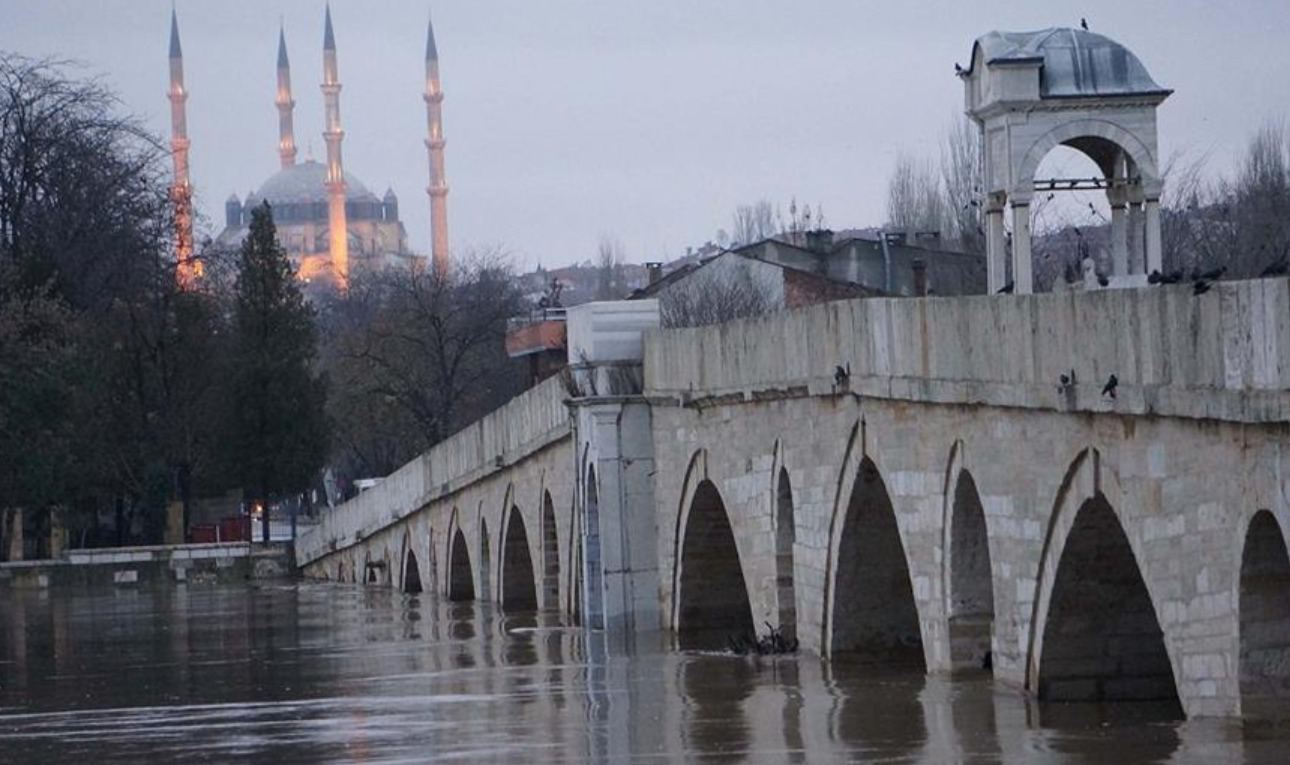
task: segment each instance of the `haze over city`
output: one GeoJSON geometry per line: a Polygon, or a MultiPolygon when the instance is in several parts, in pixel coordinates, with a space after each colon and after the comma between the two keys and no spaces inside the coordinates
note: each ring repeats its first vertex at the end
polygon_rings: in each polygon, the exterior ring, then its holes
{"type": "MultiPolygon", "coordinates": [[[[945,126],[963,110],[962,84],[952,75],[955,61],[966,64],[973,38],[993,28],[1027,29],[1088,23],[1137,52],[1159,84],[1177,91],[1160,110],[1161,157],[1208,155],[1211,172],[1229,172],[1255,127],[1290,114],[1290,94],[1269,84],[1269,73],[1290,71],[1283,25],[1265,23],[1279,3],[1049,3],[1021,6],[995,0],[974,3],[714,2],[403,2],[374,5],[338,0],[332,4],[340,63],[346,168],[376,193],[394,188],[414,251],[430,251],[422,65],[426,18],[433,12],[442,67],[453,248],[498,244],[514,254],[517,268],[560,265],[592,258],[601,233],[617,236],[632,261],[673,258],[728,226],[734,207],[761,199],[822,205],[829,224],[840,228],[883,223],[886,179],[900,150],[936,158],[945,126]]],[[[323,159],[321,73],[323,3],[311,0],[255,3],[177,3],[187,74],[189,128],[196,202],[211,236],[222,226],[222,202],[231,192],[243,197],[277,169],[274,65],[279,21],[284,24],[293,67],[299,156],[323,159]]],[[[104,4],[2,1],[0,47],[26,55],[75,59],[102,77],[159,137],[168,133],[166,46],[171,4],[165,0],[104,4]]]]}

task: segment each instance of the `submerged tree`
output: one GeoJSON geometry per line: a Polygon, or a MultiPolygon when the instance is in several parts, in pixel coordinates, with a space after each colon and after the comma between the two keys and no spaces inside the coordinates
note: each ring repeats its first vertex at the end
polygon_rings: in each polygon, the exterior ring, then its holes
{"type": "Polygon", "coordinates": [[[231,467],[248,501],[265,506],[263,532],[265,542],[269,539],[268,503],[305,490],[326,459],[330,431],[325,411],[327,392],[326,378],[316,369],[317,335],[313,311],[304,299],[288,257],[278,242],[268,202],[253,211],[249,234],[242,247],[237,280],[230,376],[230,433],[226,446],[231,467]]]}

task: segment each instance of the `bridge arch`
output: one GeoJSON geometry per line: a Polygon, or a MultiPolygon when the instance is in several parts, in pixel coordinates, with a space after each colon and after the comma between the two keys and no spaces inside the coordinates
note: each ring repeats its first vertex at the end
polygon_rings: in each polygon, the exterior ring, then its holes
{"type": "Polygon", "coordinates": [[[405,532],[402,545],[403,550],[400,580],[402,591],[409,594],[417,594],[423,592],[421,570],[412,541],[411,532],[405,532]]]}
{"type": "Polygon", "coordinates": [[[512,504],[506,514],[502,533],[500,584],[502,610],[516,612],[533,611],[537,610],[537,593],[532,556],[530,552],[529,539],[523,516],[518,506],[512,504]]]}
{"type": "Polygon", "coordinates": [[[437,595],[440,593],[438,583],[439,583],[438,564],[435,542],[435,532],[433,526],[427,527],[427,545],[426,549],[427,555],[427,570],[428,578],[427,587],[428,591],[437,595]]]}
{"type": "Polygon", "coordinates": [[[447,596],[450,601],[470,601],[475,599],[475,592],[473,572],[467,541],[459,522],[459,512],[454,507],[449,527],[448,542],[449,548],[447,556],[448,565],[447,578],[447,596]]]}
{"type": "Polygon", "coordinates": [[[1285,530],[1271,511],[1265,509],[1254,513],[1245,529],[1240,558],[1239,579],[1239,683],[1243,715],[1250,717],[1286,719],[1290,716],[1290,557],[1287,553],[1285,530]]]}
{"type": "MultiPolygon", "coordinates": [[[[1142,174],[1142,181],[1150,193],[1159,195],[1160,177],[1155,156],[1140,137],[1107,119],[1086,118],[1060,124],[1038,138],[1025,150],[1017,175],[1018,182],[1028,183],[1032,181],[1043,159],[1057,146],[1068,146],[1083,153],[1096,163],[1108,179],[1114,175],[1117,153],[1122,152],[1142,174]]],[[[1029,188],[1020,191],[1029,192],[1029,188]]]]}
{"type": "Polygon", "coordinates": [[[1026,687],[1042,701],[1105,701],[1148,700],[1180,703],[1171,655],[1136,551],[1117,511],[1126,501],[1112,471],[1102,468],[1100,452],[1090,448],[1077,454],[1061,484],[1050,520],[1041,558],[1031,625],[1026,687]]]}
{"type": "Polygon", "coordinates": [[[599,504],[599,490],[595,466],[589,465],[586,470],[583,498],[582,529],[582,540],[580,550],[582,556],[581,569],[583,574],[581,584],[584,588],[585,608],[581,610],[587,626],[596,629],[604,628],[604,614],[603,605],[604,589],[601,564],[601,534],[599,504]]]}
{"type": "Polygon", "coordinates": [[[956,441],[952,446],[944,481],[943,546],[943,587],[950,645],[950,664],[952,670],[991,669],[994,617],[995,611],[992,564],[987,521],[975,479],[965,463],[963,441],[956,441]]]}
{"type": "Polygon", "coordinates": [[[687,488],[688,501],[679,520],[673,593],[674,611],[673,623],[681,649],[723,649],[731,639],[751,640],[756,638],[745,575],[727,509],[716,485],[705,475],[691,489],[687,488]]]}
{"type": "Polygon", "coordinates": [[[849,658],[863,661],[926,667],[920,617],[914,596],[907,555],[892,502],[877,464],[865,451],[865,428],[862,422],[853,427],[846,451],[831,523],[824,634],[827,655],[833,659],[849,658]]]}
{"type": "Polygon", "coordinates": [[[478,538],[480,566],[478,570],[479,576],[477,591],[480,600],[487,602],[491,600],[491,558],[490,539],[487,521],[481,500],[478,511],[478,525],[479,533],[478,538]]]}
{"type": "Polygon", "coordinates": [[[553,501],[549,490],[544,487],[542,491],[540,525],[542,573],[541,600],[543,609],[559,610],[560,557],[557,525],[553,501]]]}
{"type": "Polygon", "coordinates": [[[794,560],[794,549],[796,542],[796,521],[791,478],[788,469],[784,464],[782,443],[777,441],[774,452],[775,456],[771,474],[772,482],[769,494],[772,503],[771,512],[775,534],[775,567],[778,628],[787,640],[795,640],[797,636],[797,617],[794,560]]]}
{"type": "Polygon", "coordinates": [[[568,612],[574,625],[581,624],[583,608],[583,543],[580,531],[582,521],[578,506],[575,498],[570,509],[569,522],[569,558],[567,591],[568,595],[568,612]]]}

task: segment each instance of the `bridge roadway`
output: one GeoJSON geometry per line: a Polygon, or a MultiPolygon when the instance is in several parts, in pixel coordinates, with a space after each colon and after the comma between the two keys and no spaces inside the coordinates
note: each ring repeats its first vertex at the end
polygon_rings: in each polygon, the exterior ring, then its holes
{"type": "Polygon", "coordinates": [[[594,304],[569,311],[571,370],[532,389],[329,514],[296,548],[305,575],[495,601],[505,609],[554,608],[619,638],[661,627],[676,633],[682,646],[716,645],[770,622],[830,659],[909,663],[932,672],[986,671],[1042,700],[1177,699],[1188,717],[1279,714],[1290,698],[1290,507],[1290,281],[1223,282],[1199,297],[1187,286],[1040,295],[846,301],[706,328],[651,331],[651,301],[594,304]],[[1113,396],[1102,392],[1112,374],[1119,380],[1113,396]]]}

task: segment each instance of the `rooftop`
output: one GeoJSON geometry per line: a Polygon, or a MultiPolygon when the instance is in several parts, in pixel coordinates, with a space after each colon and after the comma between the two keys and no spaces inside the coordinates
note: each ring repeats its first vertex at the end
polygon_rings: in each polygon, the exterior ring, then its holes
{"type": "MultiPolygon", "coordinates": [[[[983,63],[992,66],[1018,65],[1040,63],[1040,97],[1045,98],[1156,94],[1170,92],[1154,81],[1140,60],[1123,45],[1102,35],[1083,30],[1067,28],[1051,28],[1032,32],[990,32],[977,39],[974,45],[971,66],[975,68],[977,50],[981,50],[983,63]]],[[[973,74],[971,67],[965,72],[965,76],[973,74]]]]}

